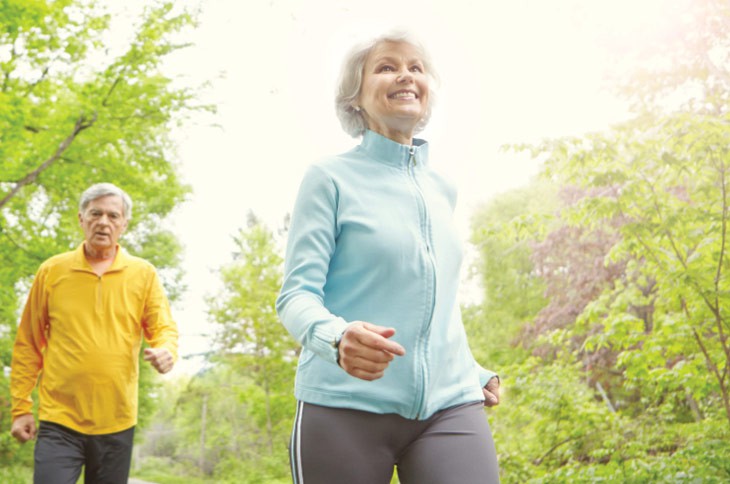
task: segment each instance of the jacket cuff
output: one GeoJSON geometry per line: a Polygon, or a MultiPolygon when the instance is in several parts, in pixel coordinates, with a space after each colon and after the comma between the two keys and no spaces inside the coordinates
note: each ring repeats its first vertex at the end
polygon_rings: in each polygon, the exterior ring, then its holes
{"type": "Polygon", "coordinates": [[[342,334],[348,328],[348,323],[340,318],[338,318],[329,322],[318,324],[313,331],[312,337],[306,346],[310,350],[320,357],[334,364],[338,364],[338,349],[336,345],[342,334]]]}
{"type": "Polygon", "coordinates": [[[500,378],[496,372],[479,367],[479,372],[480,384],[482,388],[484,388],[490,380],[494,377],[500,378]]]}

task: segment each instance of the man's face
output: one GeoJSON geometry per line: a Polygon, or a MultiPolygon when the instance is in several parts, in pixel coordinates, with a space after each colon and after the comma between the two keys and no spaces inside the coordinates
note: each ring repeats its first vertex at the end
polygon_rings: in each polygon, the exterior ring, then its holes
{"type": "Polygon", "coordinates": [[[128,222],[124,215],[123,202],[121,196],[109,195],[92,200],[83,212],[79,212],[78,216],[80,224],[84,232],[86,244],[97,250],[105,250],[115,247],[119,238],[126,228],[128,222]]]}

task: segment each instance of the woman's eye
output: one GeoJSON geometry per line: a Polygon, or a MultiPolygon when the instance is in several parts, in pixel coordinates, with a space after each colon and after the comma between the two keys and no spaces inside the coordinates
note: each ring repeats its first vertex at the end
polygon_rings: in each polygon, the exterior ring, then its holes
{"type": "Polygon", "coordinates": [[[415,65],[410,68],[411,72],[423,72],[423,68],[421,66],[415,65]]]}
{"type": "Polygon", "coordinates": [[[385,65],[380,68],[380,70],[381,72],[386,71],[390,72],[395,70],[394,69],[392,66],[388,65],[385,65]]]}

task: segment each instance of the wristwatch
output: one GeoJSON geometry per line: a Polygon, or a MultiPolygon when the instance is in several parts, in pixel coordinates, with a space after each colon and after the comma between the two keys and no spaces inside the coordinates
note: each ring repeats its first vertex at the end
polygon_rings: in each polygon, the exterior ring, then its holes
{"type": "Polygon", "coordinates": [[[336,362],[339,367],[340,363],[340,360],[339,347],[343,336],[345,332],[346,331],[342,331],[340,334],[333,339],[332,344],[333,347],[336,351],[336,362]]]}

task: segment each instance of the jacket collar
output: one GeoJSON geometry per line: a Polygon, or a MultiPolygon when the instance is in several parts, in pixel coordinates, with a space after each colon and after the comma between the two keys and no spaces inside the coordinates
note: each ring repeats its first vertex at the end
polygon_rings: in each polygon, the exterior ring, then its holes
{"type": "MultiPolygon", "coordinates": [[[[85,255],[84,248],[85,242],[82,242],[74,252],[72,266],[72,270],[80,270],[94,272],[85,255]]],[[[118,244],[116,246],[116,253],[114,261],[105,273],[124,270],[129,264],[129,257],[125,250],[118,244]]]]}
{"type": "Polygon", "coordinates": [[[415,166],[420,167],[427,165],[428,161],[428,144],[424,139],[413,138],[413,146],[403,145],[370,130],[366,130],[358,150],[363,152],[371,158],[375,160],[392,166],[401,167],[408,167],[412,153],[415,160],[415,166]]]}

